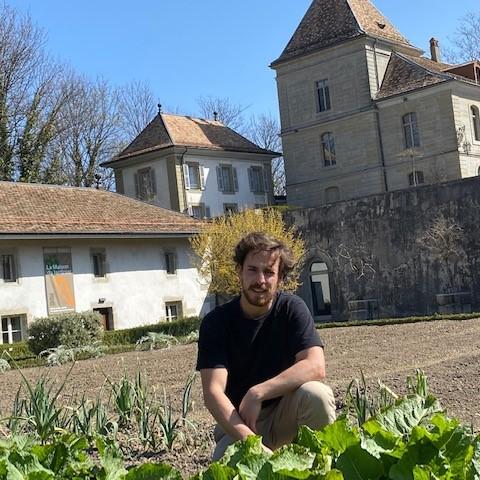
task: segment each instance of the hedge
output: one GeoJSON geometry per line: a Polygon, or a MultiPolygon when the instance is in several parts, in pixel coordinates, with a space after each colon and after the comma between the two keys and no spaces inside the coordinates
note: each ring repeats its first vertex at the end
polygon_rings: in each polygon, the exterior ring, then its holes
{"type": "Polygon", "coordinates": [[[34,357],[35,355],[30,349],[27,342],[17,342],[10,344],[0,344],[0,356],[8,361],[11,359],[15,360],[15,361],[24,359],[34,357]]]}
{"type": "Polygon", "coordinates": [[[416,323],[442,320],[459,321],[480,318],[480,312],[476,312],[472,313],[448,314],[440,314],[436,313],[429,316],[421,316],[399,317],[385,318],[365,320],[353,320],[317,322],[315,324],[316,329],[328,328],[344,327],[367,326],[379,326],[401,324],[416,323]]]}
{"type": "Polygon", "coordinates": [[[142,326],[127,329],[106,331],[103,338],[103,342],[107,345],[130,345],[135,343],[149,332],[162,333],[178,337],[185,336],[194,331],[198,330],[200,326],[201,320],[199,317],[188,317],[177,321],[165,323],[165,322],[142,326]]]}

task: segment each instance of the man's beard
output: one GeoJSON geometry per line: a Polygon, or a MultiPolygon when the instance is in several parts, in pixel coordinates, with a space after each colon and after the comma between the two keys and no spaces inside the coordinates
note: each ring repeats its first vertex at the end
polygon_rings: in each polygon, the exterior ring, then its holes
{"type": "Polygon", "coordinates": [[[251,285],[248,289],[242,288],[242,292],[249,304],[259,307],[263,307],[270,303],[274,295],[270,290],[263,290],[261,294],[249,289],[254,288],[259,288],[251,285]]]}

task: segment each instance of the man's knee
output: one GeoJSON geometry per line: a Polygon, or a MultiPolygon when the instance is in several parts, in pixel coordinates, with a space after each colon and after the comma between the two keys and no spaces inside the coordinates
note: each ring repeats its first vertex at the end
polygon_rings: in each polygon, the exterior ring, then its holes
{"type": "Polygon", "coordinates": [[[305,421],[305,424],[313,428],[320,428],[335,421],[335,401],[333,392],[331,388],[323,383],[318,381],[310,381],[300,386],[297,391],[297,395],[299,395],[299,405],[301,409],[299,413],[300,418],[305,421]]]}

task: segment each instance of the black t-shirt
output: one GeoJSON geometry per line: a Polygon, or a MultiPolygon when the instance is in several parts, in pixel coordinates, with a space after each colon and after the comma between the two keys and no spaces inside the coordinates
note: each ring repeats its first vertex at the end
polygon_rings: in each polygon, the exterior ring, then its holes
{"type": "Polygon", "coordinates": [[[280,292],[274,302],[270,311],[261,318],[253,319],[246,317],[240,305],[240,296],[216,308],[204,317],[201,325],[198,346],[197,370],[213,368],[226,368],[228,372],[226,394],[237,410],[244,396],[250,387],[274,377],[294,364],[296,354],[304,349],[316,346],[324,347],[315,329],[312,317],[305,303],[297,296],[280,292]]]}

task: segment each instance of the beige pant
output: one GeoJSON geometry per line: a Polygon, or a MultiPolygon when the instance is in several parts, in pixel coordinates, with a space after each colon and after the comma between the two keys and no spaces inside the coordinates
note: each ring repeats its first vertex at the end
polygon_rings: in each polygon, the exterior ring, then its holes
{"type": "MultiPolygon", "coordinates": [[[[263,443],[272,450],[289,443],[295,438],[299,426],[306,425],[313,429],[319,429],[335,421],[335,402],[333,393],[330,387],[318,381],[312,381],[304,384],[294,391],[282,397],[279,402],[262,409],[256,424],[257,433],[263,437],[263,443]]],[[[222,457],[227,447],[235,441],[226,435],[222,428],[217,424],[214,433],[216,444],[212,459],[216,461],[222,457]]]]}

